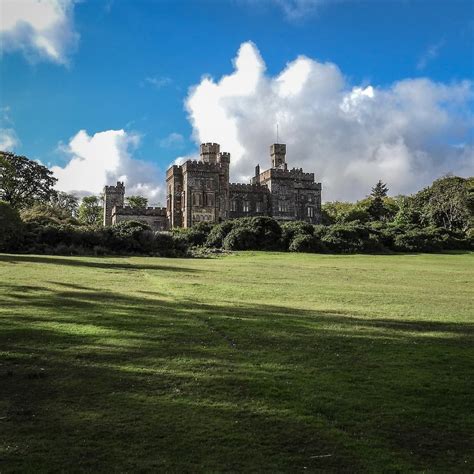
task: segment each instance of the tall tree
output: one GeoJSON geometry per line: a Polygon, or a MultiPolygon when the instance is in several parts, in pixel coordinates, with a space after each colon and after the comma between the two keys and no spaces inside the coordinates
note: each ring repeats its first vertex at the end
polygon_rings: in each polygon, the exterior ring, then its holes
{"type": "Polygon", "coordinates": [[[0,200],[6,201],[13,207],[19,209],[24,208],[38,202],[47,202],[57,193],[53,188],[57,180],[49,169],[38,163],[23,156],[16,155],[12,153],[0,151],[0,200]]]}
{"type": "Polygon", "coordinates": [[[66,214],[70,217],[76,216],[77,212],[79,203],[79,199],[75,195],[62,192],[58,192],[53,196],[52,196],[49,203],[53,208],[66,214]]]}
{"type": "Polygon", "coordinates": [[[102,218],[102,207],[100,204],[100,199],[96,196],[87,196],[83,198],[81,203],[78,209],[78,217],[79,221],[85,224],[92,225],[97,225],[101,222],[102,218]]]}
{"type": "Polygon", "coordinates": [[[374,198],[383,198],[387,196],[389,190],[386,184],[379,180],[374,187],[372,187],[371,193],[370,195],[374,198]]]}
{"type": "Polygon", "coordinates": [[[367,210],[373,220],[382,220],[386,215],[384,203],[384,199],[387,195],[388,191],[387,185],[380,180],[379,180],[373,188],[372,188],[370,196],[371,198],[371,202],[367,210]]]}
{"type": "Polygon", "coordinates": [[[126,198],[127,204],[132,208],[137,209],[142,208],[146,208],[148,203],[148,199],[142,196],[137,195],[133,195],[126,198]]]}
{"type": "Polygon", "coordinates": [[[415,195],[415,199],[420,207],[422,216],[422,223],[439,227],[443,227],[450,230],[457,230],[466,231],[472,224],[474,217],[474,178],[464,178],[453,176],[447,176],[434,181],[430,187],[424,189],[415,195]]]}

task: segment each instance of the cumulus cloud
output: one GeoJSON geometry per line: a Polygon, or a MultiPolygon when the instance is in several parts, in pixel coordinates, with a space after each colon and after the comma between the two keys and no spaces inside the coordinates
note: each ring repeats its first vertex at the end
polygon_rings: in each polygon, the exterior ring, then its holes
{"type": "Polygon", "coordinates": [[[316,174],[316,178],[323,183],[323,196],[325,200],[363,198],[373,185],[379,178],[388,183],[392,194],[413,192],[445,173],[450,172],[466,175],[474,173],[474,156],[472,143],[473,121],[472,110],[473,88],[471,82],[465,81],[449,84],[436,83],[428,79],[405,79],[386,87],[372,85],[356,86],[350,85],[338,67],[331,63],[322,63],[308,57],[300,56],[290,63],[277,75],[269,76],[260,53],[252,42],[242,44],[234,61],[234,72],[217,80],[205,75],[199,84],[190,89],[186,102],[186,106],[196,142],[218,141],[224,150],[231,152],[231,175],[234,180],[247,180],[258,162],[263,168],[270,165],[269,145],[276,141],[275,124],[279,124],[281,142],[286,142],[289,166],[301,167],[316,174]]]}
{"type": "Polygon", "coordinates": [[[60,148],[67,153],[69,162],[63,167],[57,166],[52,167],[55,177],[58,178],[57,189],[62,191],[75,193],[79,195],[98,194],[102,192],[104,185],[113,184],[117,181],[125,181],[127,195],[137,194],[147,197],[151,203],[156,203],[162,199],[164,186],[162,173],[152,164],[133,158],[132,154],[140,142],[140,136],[123,130],[109,130],[89,135],[85,130],[81,130],[69,140],[69,144],[60,148]]]}
{"type": "Polygon", "coordinates": [[[73,20],[73,11],[75,0],[3,0],[0,4],[1,19],[0,24],[0,42],[2,51],[21,51],[30,61],[49,60],[61,64],[67,64],[70,51],[74,49],[80,36],[74,31],[73,20]]]}

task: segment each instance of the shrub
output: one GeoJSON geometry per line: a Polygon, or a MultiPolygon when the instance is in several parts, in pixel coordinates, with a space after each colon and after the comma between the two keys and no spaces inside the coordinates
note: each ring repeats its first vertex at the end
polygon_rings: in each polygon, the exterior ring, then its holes
{"type": "Polygon", "coordinates": [[[11,205],[4,201],[0,201],[0,251],[8,251],[16,249],[21,243],[23,235],[23,226],[18,211],[14,209],[11,205]]]}
{"type": "Polygon", "coordinates": [[[246,227],[235,227],[228,233],[224,240],[223,244],[223,248],[227,250],[253,250],[257,249],[257,242],[258,238],[257,233],[253,229],[246,227]]]}
{"type": "Polygon", "coordinates": [[[289,250],[293,252],[323,253],[327,251],[326,247],[318,237],[314,235],[304,234],[296,234],[292,240],[289,246],[289,250]]]}
{"type": "Polygon", "coordinates": [[[282,230],[278,222],[274,219],[270,217],[260,217],[254,217],[241,219],[236,225],[240,227],[242,226],[248,228],[255,234],[256,242],[256,250],[277,250],[281,248],[281,242],[282,230]]]}
{"type": "Polygon", "coordinates": [[[187,229],[180,229],[174,232],[186,241],[189,246],[203,246],[206,242],[209,235],[213,227],[212,224],[206,222],[202,222],[197,224],[191,228],[187,229]]]}
{"type": "Polygon", "coordinates": [[[322,243],[326,246],[329,251],[337,253],[355,253],[359,252],[374,253],[386,250],[379,238],[378,233],[373,231],[369,226],[360,224],[353,223],[344,225],[340,224],[331,226],[324,229],[315,229],[315,235],[321,237],[322,243]]]}
{"type": "Polygon", "coordinates": [[[394,247],[396,251],[411,252],[434,252],[443,250],[443,246],[439,234],[431,229],[413,229],[398,235],[394,238],[394,247]]]}
{"type": "Polygon", "coordinates": [[[210,232],[206,240],[205,245],[208,247],[220,248],[223,247],[223,243],[225,238],[228,234],[233,228],[236,221],[226,221],[214,226],[210,232]]]}
{"type": "Polygon", "coordinates": [[[281,236],[282,248],[286,250],[289,249],[290,245],[295,237],[298,235],[303,235],[312,236],[314,233],[314,226],[308,223],[301,221],[293,221],[291,222],[286,222],[281,224],[282,235],[281,236]]]}

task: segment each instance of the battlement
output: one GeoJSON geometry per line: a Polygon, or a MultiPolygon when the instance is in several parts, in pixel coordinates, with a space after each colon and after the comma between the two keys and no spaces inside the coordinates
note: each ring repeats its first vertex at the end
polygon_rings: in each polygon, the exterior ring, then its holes
{"type": "Polygon", "coordinates": [[[120,192],[120,193],[124,192],[125,189],[124,182],[117,181],[116,185],[115,186],[111,185],[107,186],[107,184],[104,188],[104,192],[106,193],[115,192],[120,192]]]}
{"type": "Polygon", "coordinates": [[[275,178],[290,179],[297,179],[301,180],[314,182],[314,173],[308,173],[304,172],[302,168],[294,168],[289,170],[285,169],[277,168],[271,168],[260,174],[260,180],[275,179],[275,178]]]}
{"type": "Polygon", "coordinates": [[[201,161],[205,162],[214,163],[217,161],[217,157],[220,152],[220,145],[216,143],[202,143],[200,146],[200,155],[201,161]]]}
{"type": "Polygon", "coordinates": [[[220,152],[217,157],[217,162],[220,163],[225,163],[229,164],[230,162],[230,153],[226,152],[220,152]]]}
{"type": "Polygon", "coordinates": [[[167,180],[173,176],[174,175],[182,175],[182,167],[178,165],[173,165],[167,169],[166,176],[167,180]]]}
{"type": "Polygon", "coordinates": [[[241,192],[264,193],[269,193],[269,191],[268,187],[263,185],[257,184],[235,183],[230,183],[229,186],[229,192],[241,192]]]}
{"type": "Polygon", "coordinates": [[[125,206],[123,207],[119,206],[115,206],[112,211],[112,215],[141,216],[166,216],[166,208],[162,207],[133,208],[129,206],[125,206]]]}
{"type": "Polygon", "coordinates": [[[222,172],[222,163],[216,162],[208,162],[204,161],[188,160],[182,166],[183,172],[192,171],[222,172]]]}

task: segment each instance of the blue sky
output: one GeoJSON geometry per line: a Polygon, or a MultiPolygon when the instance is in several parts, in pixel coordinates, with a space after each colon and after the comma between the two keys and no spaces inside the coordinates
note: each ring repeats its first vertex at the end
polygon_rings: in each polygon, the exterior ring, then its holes
{"type": "MultiPolygon", "coordinates": [[[[59,58],[40,49],[27,35],[18,33],[18,24],[2,25],[1,90],[2,128],[14,136],[13,151],[64,168],[74,154],[69,147],[71,139],[82,129],[91,137],[100,132],[123,130],[127,137],[135,137],[126,143],[128,158],[151,163],[158,180],[165,168],[177,157],[196,153],[196,140],[208,138],[203,129],[212,131],[213,123],[199,124],[186,104],[205,75],[211,75],[216,85],[223,76],[235,73],[233,64],[240,46],[249,41],[266,68],[264,78],[277,78],[288,65],[302,55],[318,64],[333,63],[344,81],[340,88],[348,94],[354,88],[364,89],[370,86],[384,94],[400,81],[427,78],[429,83],[451,88],[464,83],[464,91],[445,95],[438,87],[435,102],[451,123],[462,122],[453,133],[450,127],[422,137],[423,144],[409,147],[411,152],[434,153],[433,171],[458,171],[456,163],[451,169],[437,168],[439,150],[431,150],[431,144],[441,136],[445,146],[472,146],[472,81],[474,69],[474,3],[470,1],[382,1],[240,0],[218,1],[84,0],[80,2],[59,2],[63,16],[58,19],[59,28],[54,37],[58,44],[59,58]]],[[[235,176],[246,177],[251,160],[265,161],[265,157],[249,156],[251,147],[244,143],[245,128],[253,119],[249,118],[238,132],[244,151],[229,143],[239,162],[235,176]]],[[[322,157],[309,161],[306,147],[295,159],[306,167],[323,169],[328,175],[328,186],[335,188],[337,165],[330,169],[322,165],[322,157]]],[[[347,170],[351,163],[348,158],[337,160],[342,174],[355,179],[347,170]]],[[[469,147],[460,170],[465,172],[472,155],[469,147]]],[[[417,139],[401,134],[402,143],[417,143],[417,139]]],[[[285,112],[286,102],[282,99],[281,107],[275,113],[285,112]]],[[[427,127],[417,121],[415,125],[423,132],[427,127]]],[[[13,9],[2,6],[3,17],[13,9]]],[[[365,183],[361,183],[353,191],[358,194],[365,183]]],[[[272,118],[267,126],[273,128],[276,120],[272,118]]],[[[216,140],[227,135],[216,132],[216,140]]],[[[34,0],[15,0],[26,4],[34,0]]],[[[247,112],[238,113],[239,121],[247,112]]],[[[326,128],[313,133],[327,133],[326,128]]],[[[114,177],[111,169],[106,179],[114,177]]],[[[323,147],[326,154],[333,149],[323,147]]],[[[411,191],[400,186],[400,191],[411,191]]]]}

